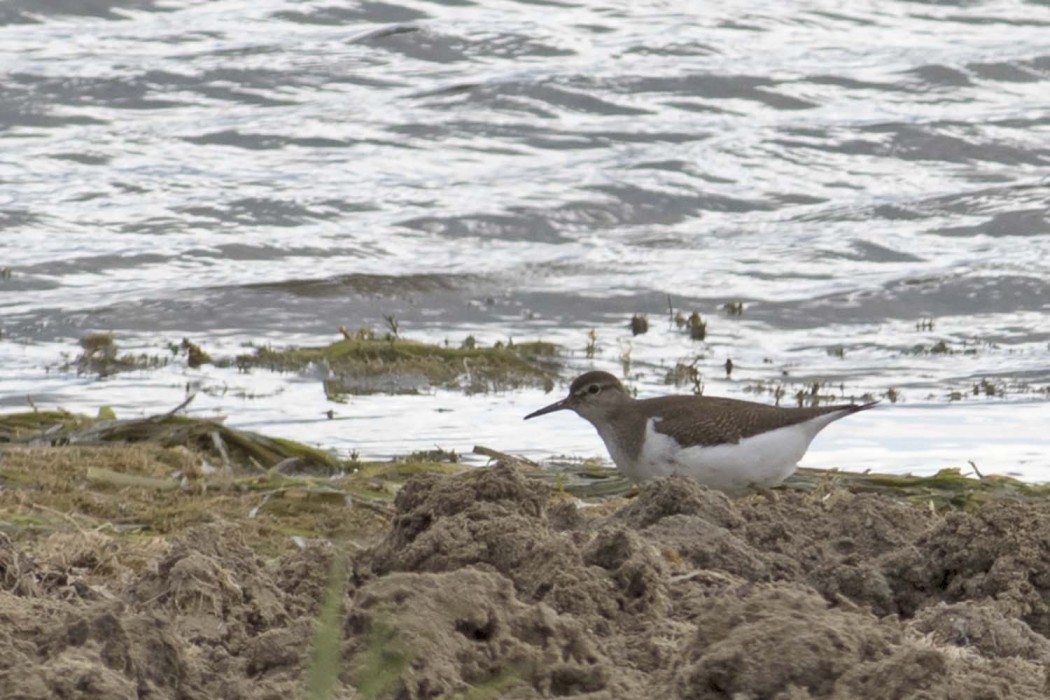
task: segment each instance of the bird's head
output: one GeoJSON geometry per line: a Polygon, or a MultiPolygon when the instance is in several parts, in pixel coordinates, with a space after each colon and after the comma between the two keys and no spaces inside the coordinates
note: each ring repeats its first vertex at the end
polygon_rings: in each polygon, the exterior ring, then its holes
{"type": "Polygon", "coordinates": [[[588,420],[609,414],[615,406],[628,397],[622,383],[610,373],[599,371],[592,371],[581,375],[572,382],[567,396],[562,399],[525,416],[525,420],[561,410],[571,410],[588,420]]]}

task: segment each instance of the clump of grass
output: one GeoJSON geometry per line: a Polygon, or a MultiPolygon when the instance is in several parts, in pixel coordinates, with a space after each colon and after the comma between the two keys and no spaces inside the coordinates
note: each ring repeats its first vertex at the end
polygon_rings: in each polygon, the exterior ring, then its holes
{"type": "Polygon", "coordinates": [[[931,318],[922,318],[916,322],[915,327],[916,331],[932,331],[934,328],[934,320],[931,318]]]}
{"type": "Polygon", "coordinates": [[[784,386],[778,382],[765,382],[760,380],[756,382],[747,384],[743,388],[744,393],[767,394],[773,396],[776,405],[780,406],[780,401],[786,396],[787,392],[784,386]]]}
{"type": "Polygon", "coordinates": [[[952,351],[944,340],[942,339],[929,348],[928,352],[932,354],[952,354],[952,351]]]}
{"type": "Polygon", "coordinates": [[[436,446],[433,450],[421,450],[412,452],[402,459],[407,462],[445,463],[455,464],[461,461],[461,456],[454,450],[446,450],[436,446]]]}
{"type": "Polygon", "coordinates": [[[124,371],[151,369],[167,365],[167,358],[144,354],[120,354],[114,334],[106,332],[89,334],[79,339],[78,343],[82,349],[81,354],[72,361],[60,366],[63,371],[75,369],[78,375],[91,374],[106,377],[124,371]]]}
{"type": "Polygon", "coordinates": [[[0,442],[4,442],[0,471],[0,521],[8,532],[36,534],[80,528],[101,529],[120,534],[165,534],[216,520],[233,523],[256,542],[258,552],[277,553],[292,546],[289,536],[369,539],[386,528],[393,513],[391,502],[407,479],[420,474],[454,474],[469,469],[445,450],[441,462],[352,462],[289,440],[232,430],[204,420],[163,416],[139,420],[100,420],[65,413],[41,412],[0,416],[0,442]],[[311,454],[326,461],[323,465],[311,460],[311,454]]]}
{"type": "Polygon", "coordinates": [[[0,416],[0,443],[48,441],[50,436],[76,430],[85,426],[94,424],[96,420],[88,417],[63,411],[50,411],[38,410],[34,407],[32,411],[7,414],[0,416]]]}
{"type": "Polygon", "coordinates": [[[595,329],[590,329],[587,334],[587,343],[585,347],[585,354],[588,359],[593,359],[596,355],[598,346],[597,341],[598,337],[595,329]]]}
{"type": "Polygon", "coordinates": [[[113,333],[106,332],[89,334],[80,338],[77,342],[83,350],[85,355],[92,356],[115,356],[116,350],[116,346],[115,337],[113,333]]]}
{"type": "MultiPolygon", "coordinates": [[[[341,651],[343,612],[347,580],[345,547],[337,546],[331,562],[323,599],[317,618],[310,656],[306,670],[306,697],[310,700],[327,700],[333,697],[338,684],[341,666],[341,651]]],[[[365,697],[379,697],[374,695],[365,697]]]]}
{"type": "Polygon", "coordinates": [[[322,386],[326,400],[334,403],[345,404],[349,402],[351,394],[338,380],[330,378],[326,378],[322,380],[322,386]]]}
{"type": "Polygon", "coordinates": [[[672,318],[675,327],[686,332],[692,340],[699,341],[703,341],[706,339],[708,324],[697,311],[693,311],[687,318],[681,311],[676,311],[672,318]]]}
{"type": "Polygon", "coordinates": [[[542,341],[502,343],[497,347],[485,347],[469,336],[460,348],[417,342],[400,337],[379,339],[372,332],[360,331],[354,334],[343,333],[343,339],[328,346],[284,348],[260,347],[254,353],[237,356],[235,363],[244,371],[259,368],[274,371],[302,371],[318,365],[326,368],[325,391],[332,400],[343,401],[347,395],[374,393],[416,393],[434,386],[480,392],[534,386],[552,389],[559,363],[557,346],[542,341]]]}
{"type": "Polygon", "coordinates": [[[732,301],[723,305],[723,310],[730,316],[734,316],[738,317],[742,316],[744,309],[743,303],[739,301],[732,301]]]}
{"type": "Polygon", "coordinates": [[[987,397],[1003,396],[1006,392],[1004,388],[991,381],[986,378],[981,378],[979,381],[973,384],[971,391],[974,396],[983,395],[987,397]]]}
{"type": "MultiPolygon", "coordinates": [[[[873,401],[876,397],[868,391],[862,394],[848,394],[844,383],[834,384],[826,382],[812,381],[814,382],[784,384],[779,382],[761,380],[743,385],[743,391],[747,393],[772,395],[776,405],[780,405],[783,398],[790,395],[795,399],[795,403],[798,407],[827,405],[836,403],[873,401]]],[[[893,391],[899,399],[900,395],[895,388],[884,394],[888,399],[893,391]]]]}
{"type": "Polygon", "coordinates": [[[338,458],[328,452],[298,442],[230,428],[216,421],[174,415],[174,412],[142,419],[102,420],[60,412],[41,412],[0,415],[0,440],[53,446],[152,443],[168,448],[179,446],[201,451],[210,458],[228,466],[233,464],[268,468],[293,460],[303,469],[319,469],[327,472],[338,470],[342,464],[338,458]]]}
{"type": "Polygon", "coordinates": [[[367,633],[364,658],[354,676],[354,686],[359,697],[368,700],[374,700],[386,696],[395,686],[412,659],[412,654],[398,641],[395,629],[381,621],[373,620],[367,633]]]}
{"type": "Polygon", "coordinates": [[[670,370],[666,374],[664,380],[665,384],[669,384],[678,387],[688,386],[693,394],[699,396],[703,394],[704,388],[704,384],[702,374],[697,366],[701,358],[697,357],[691,362],[679,362],[670,370]]]}
{"type": "Polygon", "coordinates": [[[917,355],[943,355],[947,356],[961,354],[963,355],[974,356],[978,354],[981,348],[981,343],[977,341],[970,343],[964,340],[960,345],[949,344],[946,340],[942,339],[928,346],[920,343],[902,351],[904,354],[917,355]]]}
{"type": "Polygon", "coordinates": [[[187,363],[190,368],[197,368],[205,364],[211,363],[212,359],[208,353],[203,350],[200,346],[194,343],[187,338],[183,338],[180,344],[171,343],[169,346],[174,356],[180,353],[185,353],[187,357],[187,363]]]}
{"type": "Polygon", "coordinates": [[[691,339],[697,341],[705,341],[707,333],[707,322],[703,320],[699,313],[695,311],[689,316],[687,323],[687,329],[691,339]]]}

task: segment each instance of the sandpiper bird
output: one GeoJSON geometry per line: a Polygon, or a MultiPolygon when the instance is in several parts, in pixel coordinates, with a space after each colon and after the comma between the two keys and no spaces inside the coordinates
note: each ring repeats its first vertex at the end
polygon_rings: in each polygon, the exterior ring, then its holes
{"type": "Polygon", "coordinates": [[[608,372],[590,371],[576,378],[572,383],[567,397],[525,416],[525,420],[560,410],[572,410],[595,426],[619,470],[634,481],[674,474],[687,475],[712,488],[730,492],[740,492],[752,487],[769,487],[780,483],[792,473],[817,433],[833,421],[874,406],[878,402],[806,408],[786,408],[727,398],[676,395],[639,400],[628,395],[620,382],[608,372]]]}

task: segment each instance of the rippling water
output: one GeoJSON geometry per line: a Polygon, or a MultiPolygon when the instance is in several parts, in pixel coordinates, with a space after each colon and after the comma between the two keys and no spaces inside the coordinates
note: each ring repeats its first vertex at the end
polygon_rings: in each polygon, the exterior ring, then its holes
{"type": "Polygon", "coordinates": [[[380,327],[393,314],[407,336],[430,341],[544,337],[574,350],[569,371],[595,366],[618,371],[629,352],[631,380],[643,395],[661,392],[668,368],[697,358],[707,393],[742,396],[757,383],[840,383],[845,394],[900,392],[899,402],[828,429],[805,460],[809,465],[923,471],[975,461],[982,469],[1050,479],[1050,6],[1045,2],[737,2],[720,7],[681,0],[615,2],[509,1],[388,2],[9,0],[0,3],[0,354],[0,407],[36,405],[91,411],[105,403],[125,416],[170,409],[190,386],[205,389],[191,407],[196,414],[229,413],[231,422],[372,457],[435,445],[467,451],[474,442],[530,454],[603,454],[599,440],[582,420],[554,417],[522,426],[519,416],[551,399],[538,393],[356,397],[349,405],[327,404],[317,378],[173,367],[99,380],[55,369],[88,331],[114,331],[125,350],[157,353],[187,335],[214,354],[234,354],[244,342],[328,343],[339,325],[380,327]],[[664,321],[669,294],[675,307],[709,318],[708,341],[692,342],[664,321]],[[633,339],[625,326],[632,313],[648,313],[654,329],[633,339]],[[719,311],[728,301],[745,303],[738,319],[719,311]],[[584,356],[590,329],[597,331],[597,356],[584,356]]]}

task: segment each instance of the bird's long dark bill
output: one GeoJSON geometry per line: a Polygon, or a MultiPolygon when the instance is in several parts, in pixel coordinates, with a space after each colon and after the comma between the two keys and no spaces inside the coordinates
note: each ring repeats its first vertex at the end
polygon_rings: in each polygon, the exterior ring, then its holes
{"type": "Polygon", "coordinates": [[[565,409],[567,408],[566,399],[563,399],[531,413],[525,416],[523,420],[526,420],[546,414],[565,409]]]}

